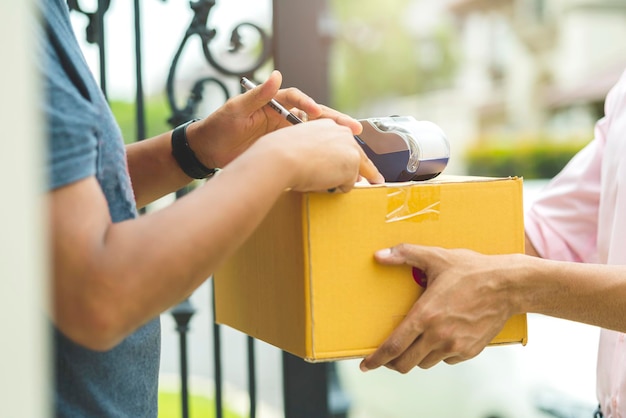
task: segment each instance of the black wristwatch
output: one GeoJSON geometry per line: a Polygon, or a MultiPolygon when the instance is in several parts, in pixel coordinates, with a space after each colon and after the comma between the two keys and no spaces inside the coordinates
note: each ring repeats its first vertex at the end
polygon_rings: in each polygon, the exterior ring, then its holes
{"type": "Polygon", "coordinates": [[[219,170],[216,168],[208,168],[198,159],[188,143],[186,133],[186,129],[191,123],[201,120],[199,119],[194,119],[180,125],[173,130],[171,139],[172,149],[172,154],[180,167],[187,176],[196,179],[205,179],[214,175],[219,170]]]}

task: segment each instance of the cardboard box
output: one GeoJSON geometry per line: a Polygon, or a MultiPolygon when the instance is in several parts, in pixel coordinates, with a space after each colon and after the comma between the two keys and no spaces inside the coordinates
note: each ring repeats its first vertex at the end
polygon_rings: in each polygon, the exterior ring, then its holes
{"type": "MultiPolygon", "coordinates": [[[[385,186],[357,188],[346,194],[308,193],[285,192],[253,235],[214,275],[217,323],[227,325],[312,362],[365,356],[375,350],[404,317],[423,290],[414,282],[410,266],[381,266],[373,258],[373,252],[403,242],[455,248],[469,248],[487,254],[524,252],[522,180],[518,178],[501,179],[442,176],[429,182],[390,184],[385,186]]],[[[510,319],[492,344],[527,343],[526,315],[519,315],[510,319]]]]}

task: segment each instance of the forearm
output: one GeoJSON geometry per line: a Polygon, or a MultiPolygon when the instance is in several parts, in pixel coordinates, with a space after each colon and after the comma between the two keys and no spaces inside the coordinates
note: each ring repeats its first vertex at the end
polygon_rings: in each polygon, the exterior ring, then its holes
{"type": "Polygon", "coordinates": [[[402,372],[407,372],[416,365],[425,368],[431,367],[441,360],[453,365],[478,355],[501,329],[512,315],[526,313],[538,313],[626,332],[626,266],[598,265],[552,261],[521,254],[486,255],[463,249],[449,249],[406,244],[399,245],[375,252],[375,258],[379,263],[387,265],[413,265],[424,271],[428,280],[427,287],[407,315],[379,348],[362,362],[361,369],[366,371],[383,365],[402,372]]]}
{"type": "Polygon", "coordinates": [[[58,233],[66,242],[55,244],[67,254],[57,257],[68,261],[66,265],[56,265],[55,283],[56,307],[55,318],[60,329],[77,342],[96,349],[110,348],[139,326],[175,304],[188,295],[213,273],[217,266],[247,238],[291,180],[287,174],[293,170],[274,156],[251,153],[238,160],[202,187],[162,210],[145,215],[135,220],[95,227],[92,223],[78,229],[77,234],[91,234],[89,240],[58,233]]]}
{"type": "Polygon", "coordinates": [[[626,266],[592,264],[563,262],[526,257],[526,261],[522,276],[517,278],[511,293],[520,312],[533,312],[626,332],[626,266]]]}
{"type": "Polygon", "coordinates": [[[537,251],[529,237],[525,233],[525,252],[526,254],[531,256],[540,257],[540,256],[537,251]]]}
{"type": "Polygon", "coordinates": [[[54,253],[54,270],[55,320],[59,328],[74,341],[95,349],[110,348],[130,332],[187,296],[216,269],[219,264],[247,239],[286,188],[303,191],[336,189],[350,191],[358,177],[362,155],[349,130],[329,120],[319,120],[277,131],[259,138],[237,158],[229,162],[220,173],[199,188],[165,208],[134,219],[116,223],[112,223],[106,198],[94,176],[54,190],[51,194],[51,222],[54,253]]]}
{"type": "MultiPolygon", "coordinates": [[[[543,260],[537,262],[536,271],[528,270],[530,276],[521,282],[526,291],[519,293],[527,295],[523,303],[525,307],[520,310],[526,312],[535,312],[616,330],[626,332],[626,266],[591,264],[543,260]]],[[[526,254],[536,257],[541,257],[535,248],[528,236],[526,236],[526,254]]]]}
{"type": "Polygon", "coordinates": [[[128,167],[138,208],[140,208],[156,200],[185,186],[192,180],[184,174],[173,157],[171,151],[171,132],[167,132],[156,137],[134,143],[126,147],[128,167]]]}

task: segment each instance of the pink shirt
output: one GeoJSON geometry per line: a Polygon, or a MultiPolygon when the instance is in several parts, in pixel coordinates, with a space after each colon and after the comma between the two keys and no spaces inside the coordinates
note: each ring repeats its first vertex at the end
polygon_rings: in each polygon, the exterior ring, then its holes
{"type": "MultiPolygon", "coordinates": [[[[530,209],[526,217],[526,231],[531,241],[540,255],[545,258],[568,261],[625,265],[626,261],[626,71],[607,97],[605,107],[606,116],[596,124],[594,140],[573,158],[560,174],[554,178],[530,209]]],[[[605,418],[626,418],[626,346],[624,334],[603,329],[600,338],[597,367],[597,395],[605,418]]]]}

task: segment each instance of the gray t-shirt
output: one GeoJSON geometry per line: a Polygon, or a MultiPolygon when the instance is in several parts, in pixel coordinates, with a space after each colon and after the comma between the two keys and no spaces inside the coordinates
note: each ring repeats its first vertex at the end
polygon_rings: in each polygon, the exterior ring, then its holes
{"type": "MultiPolygon", "coordinates": [[[[62,0],[41,0],[43,17],[41,27],[40,66],[46,94],[43,108],[48,130],[48,168],[49,189],[52,190],[91,176],[96,177],[107,200],[112,221],[118,222],[137,217],[137,212],[126,163],[125,150],[120,131],[105,100],[84,59],[70,23],[67,4],[62,0]]],[[[53,340],[54,347],[55,409],[57,417],[157,417],[157,389],[160,353],[160,324],[157,318],[127,338],[112,350],[105,352],[95,352],[75,344],[55,328],[53,340]]]]}

